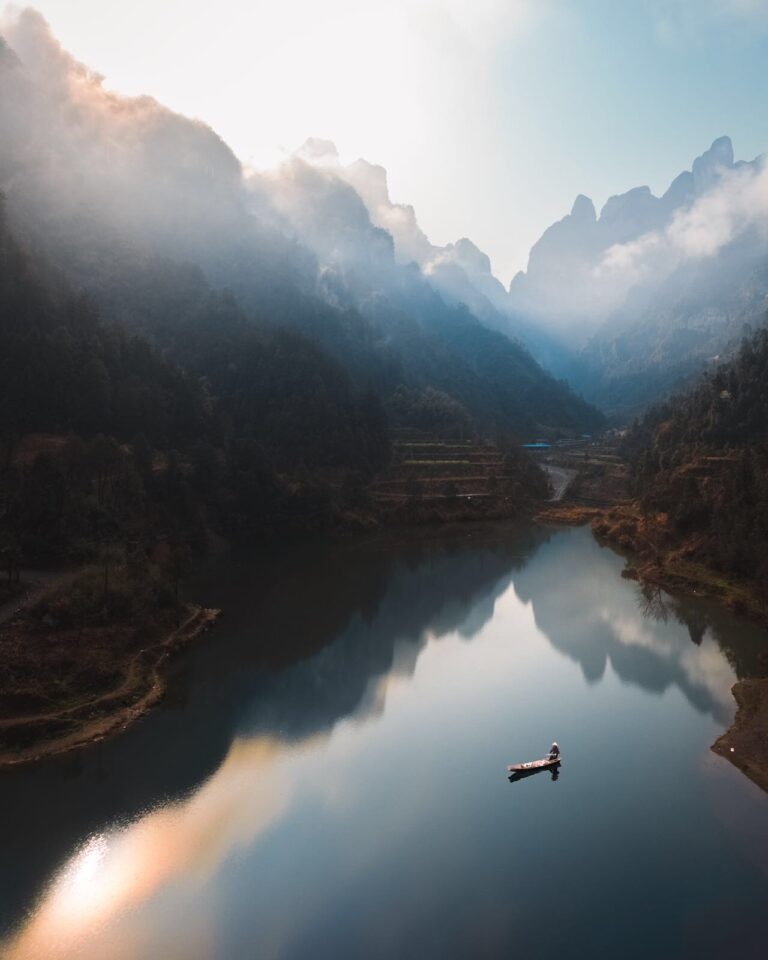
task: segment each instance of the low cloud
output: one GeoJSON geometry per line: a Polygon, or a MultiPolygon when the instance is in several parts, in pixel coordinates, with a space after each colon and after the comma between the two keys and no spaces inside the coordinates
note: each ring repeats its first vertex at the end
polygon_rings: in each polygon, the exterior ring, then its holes
{"type": "Polygon", "coordinates": [[[632,289],[639,285],[662,281],[687,263],[715,258],[727,245],[753,229],[762,241],[768,234],[768,168],[763,160],[755,166],[745,165],[723,173],[717,185],[701,196],[688,208],[677,211],[666,229],[652,231],[631,242],[610,246],[594,271],[595,282],[607,286],[613,303],[620,304],[632,289]]]}
{"type": "Polygon", "coordinates": [[[92,241],[106,231],[127,243],[146,245],[175,243],[179,250],[193,254],[229,228],[242,212],[242,175],[239,162],[222,140],[206,125],[178,116],[149,97],[128,98],[106,90],[100,77],[70,56],[52,36],[46,22],[36,11],[28,10],[4,19],[1,30],[8,44],[0,53],[0,190],[6,193],[18,222],[40,237],[72,247],[79,231],[92,241]]]}

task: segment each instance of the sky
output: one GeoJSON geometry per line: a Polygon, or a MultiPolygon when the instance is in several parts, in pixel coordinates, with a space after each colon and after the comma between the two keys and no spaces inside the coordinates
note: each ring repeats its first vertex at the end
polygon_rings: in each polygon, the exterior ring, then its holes
{"type": "Polygon", "coordinates": [[[731,135],[738,158],[749,159],[768,150],[768,0],[250,0],[37,0],[32,4],[46,17],[65,48],[104,77],[106,87],[128,94],[150,94],[176,111],[207,121],[248,165],[273,166],[310,136],[334,140],[345,163],[362,156],[387,168],[392,200],[413,204],[423,230],[440,246],[467,235],[491,256],[495,273],[506,283],[526,262],[529,248],[548,225],[568,212],[578,192],[591,196],[599,208],[610,195],[646,183],[657,194],[719,135],[731,135]]]}

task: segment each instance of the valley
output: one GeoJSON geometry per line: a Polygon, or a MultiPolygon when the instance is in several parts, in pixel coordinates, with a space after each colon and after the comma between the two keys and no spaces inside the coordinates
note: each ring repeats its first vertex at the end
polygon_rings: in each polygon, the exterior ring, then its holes
{"type": "Polygon", "coordinates": [[[459,960],[516,956],[538,960],[763,958],[768,856],[768,169],[762,98],[768,19],[760,3],[641,4],[442,0],[285,0],[278,4],[34,0],[38,8],[0,8],[0,795],[0,954],[4,960],[459,960]]]}

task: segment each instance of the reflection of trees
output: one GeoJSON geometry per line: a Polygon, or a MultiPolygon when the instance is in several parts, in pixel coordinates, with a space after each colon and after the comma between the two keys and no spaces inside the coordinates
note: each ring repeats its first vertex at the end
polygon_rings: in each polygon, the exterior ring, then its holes
{"type": "Polygon", "coordinates": [[[514,538],[479,542],[473,546],[459,540],[418,543],[387,555],[386,586],[373,617],[362,617],[352,604],[347,623],[327,646],[290,669],[263,676],[252,697],[244,725],[248,731],[280,731],[282,735],[302,736],[333,724],[336,720],[355,711],[363,700],[372,679],[392,672],[411,674],[427,635],[438,636],[455,632],[468,639],[475,635],[493,615],[496,598],[505,590],[513,571],[524,565],[531,552],[546,534],[529,532],[514,538]]]}
{"type": "Polygon", "coordinates": [[[700,645],[705,635],[711,636],[717,643],[739,679],[757,675],[759,671],[759,657],[766,644],[766,632],[763,627],[737,618],[720,603],[681,596],[669,599],[679,623],[684,624],[693,643],[700,645]]]}
{"type": "Polygon", "coordinates": [[[645,583],[640,587],[638,599],[638,607],[642,616],[645,618],[664,623],[668,621],[670,613],[668,605],[666,601],[666,597],[661,588],[653,584],[645,583]]]}
{"type": "Polygon", "coordinates": [[[608,661],[622,680],[658,693],[676,685],[695,708],[727,722],[730,715],[730,685],[733,678],[726,663],[719,659],[722,653],[738,677],[755,671],[757,651],[763,643],[760,630],[747,623],[739,623],[723,608],[691,598],[675,598],[652,586],[640,587],[620,578],[623,559],[611,550],[596,543],[587,529],[566,531],[545,545],[535,564],[530,564],[513,579],[518,597],[532,603],[536,623],[555,648],[579,663],[588,682],[600,681],[608,661]],[[719,649],[703,644],[707,635],[717,642],[719,649]],[[702,648],[699,655],[691,641],[702,648]]]}
{"type": "Polygon", "coordinates": [[[220,625],[186,658],[179,660],[163,707],[118,738],[43,765],[0,776],[4,815],[0,820],[0,847],[6,869],[0,868],[0,930],[27,907],[43,881],[81,838],[119,819],[132,817],[159,799],[186,794],[219,766],[244,715],[246,724],[295,735],[324,728],[358,708],[371,678],[393,669],[411,671],[427,632],[438,636],[454,630],[469,638],[492,616],[496,596],[547,535],[542,531],[511,535],[508,531],[476,533],[465,527],[454,536],[421,534],[396,544],[368,543],[346,547],[308,546],[262,555],[215,557],[207,574],[188,589],[200,601],[226,611],[220,625]],[[17,824],[36,823],[35,843],[17,824]]]}
{"type": "Polygon", "coordinates": [[[678,608],[678,614],[681,623],[686,624],[691,641],[698,646],[700,646],[704,638],[708,625],[707,617],[700,611],[691,611],[690,615],[687,619],[678,608]]]}

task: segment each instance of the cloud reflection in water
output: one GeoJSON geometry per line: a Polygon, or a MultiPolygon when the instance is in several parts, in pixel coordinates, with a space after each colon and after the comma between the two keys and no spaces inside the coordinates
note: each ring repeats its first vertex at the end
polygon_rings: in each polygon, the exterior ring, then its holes
{"type": "MultiPolygon", "coordinates": [[[[592,543],[587,531],[569,531],[552,539],[526,568],[512,573],[514,588],[495,565],[465,608],[448,617],[444,603],[424,604],[430,615],[408,619],[415,606],[394,589],[369,622],[354,620],[332,645],[280,674],[271,693],[265,688],[217,771],[187,798],[151,811],[133,823],[89,838],[48,885],[37,905],[3,953],[5,960],[196,960],[243,955],[221,943],[238,932],[265,958],[293,955],[294,939],[308,936],[345,890],[350,898],[388,858],[400,868],[431,835],[436,844],[426,852],[439,858],[440,871],[415,878],[421,896],[455,880],[461,844],[482,841],[482,834],[452,829],[448,845],[442,831],[465,821],[475,785],[466,764],[476,763],[484,775],[498,763],[500,778],[514,748],[532,744],[549,723],[561,730],[576,710],[592,711],[591,730],[603,734],[605,703],[594,692],[609,661],[618,679],[658,694],[675,685],[699,711],[726,714],[735,673],[709,629],[693,644],[684,619],[643,617],[635,585],[619,579],[621,559],[592,543]],[[334,715],[331,708],[356,701],[339,693],[344,684],[357,692],[356,706],[334,715]],[[544,676],[553,695],[549,702],[537,691],[544,676]],[[587,682],[580,679],[573,660],[580,664],[587,682]],[[446,779],[462,763],[462,776],[446,779]]],[[[642,706],[635,697],[626,715],[630,722],[658,722],[659,710],[642,706]]],[[[405,892],[399,907],[404,928],[423,907],[405,892]]],[[[431,586],[448,603],[455,591],[443,574],[431,586]]]]}

